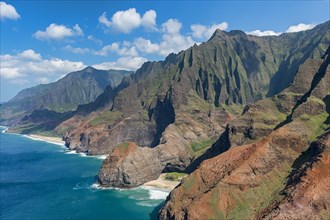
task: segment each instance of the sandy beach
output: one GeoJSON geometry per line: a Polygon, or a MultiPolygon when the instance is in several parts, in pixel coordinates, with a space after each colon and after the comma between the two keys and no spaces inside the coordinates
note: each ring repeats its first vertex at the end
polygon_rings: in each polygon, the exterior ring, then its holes
{"type": "Polygon", "coordinates": [[[64,145],[66,143],[61,139],[63,138],[55,137],[44,136],[40,135],[32,134],[30,135],[26,135],[29,137],[33,139],[40,140],[48,142],[55,143],[60,145],[64,145]]]}
{"type": "Polygon", "coordinates": [[[166,180],[165,177],[166,174],[164,173],[165,174],[161,174],[157,180],[155,180],[148,182],[142,185],[145,186],[150,186],[163,189],[170,190],[170,191],[174,189],[180,182],[178,181],[174,181],[166,180]]]}

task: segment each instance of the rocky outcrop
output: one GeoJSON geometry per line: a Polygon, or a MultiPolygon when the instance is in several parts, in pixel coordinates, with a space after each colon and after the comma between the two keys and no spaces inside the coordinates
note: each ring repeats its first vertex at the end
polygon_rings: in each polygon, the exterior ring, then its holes
{"type": "Polygon", "coordinates": [[[245,109],[243,115],[228,125],[234,125],[242,123],[247,118],[254,119],[255,107],[266,110],[257,113],[261,115],[275,113],[284,109],[287,116],[277,125],[270,123],[275,130],[266,133],[265,137],[254,139],[253,135],[244,136],[244,131],[237,130],[239,135],[245,137],[240,139],[233,130],[234,126],[228,127],[227,134],[230,144],[244,142],[249,144],[233,145],[225,152],[201,163],[200,167],[189,176],[182,180],[181,184],[169,196],[159,215],[160,219],[227,219],[238,218],[283,219],[287,218],[326,219],[329,212],[330,205],[327,193],[329,176],[326,171],[330,169],[329,156],[329,134],[330,124],[326,121],[329,116],[327,99],[330,86],[330,72],[328,66],[330,62],[330,56],[326,55],[323,60],[309,60],[300,68],[292,85],[288,88],[273,98],[254,104],[252,108],[245,109]],[[278,97],[290,97],[294,97],[290,103],[274,102],[278,97]],[[266,103],[270,103],[277,108],[267,108],[266,103]],[[320,181],[318,186],[316,186],[317,181],[320,181]],[[312,139],[317,141],[311,143],[312,139]]]}
{"type": "Polygon", "coordinates": [[[330,134],[329,132],[320,137],[318,141],[312,143],[308,150],[301,155],[295,162],[293,165],[294,169],[291,173],[288,178],[287,184],[281,193],[284,197],[279,201],[269,206],[256,217],[259,219],[329,219],[330,215],[330,195],[329,191],[330,187],[330,134]]]}
{"type": "MultiPolygon", "coordinates": [[[[206,132],[208,130],[205,125],[200,124],[188,117],[189,115],[183,113],[177,115],[176,122],[168,126],[162,134],[158,145],[152,148],[144,147],[137,147],[137,149],[124,156],[120,161],[118,156],[114,150],[107,159],[106,159],[99,173],[99,181],[103,186],[120,187],[128,188],[137,186],[151,180],[157,179],[162,172],[177,171],[184,171],[196,157],[196,155],[191,146],[191,143],[196,142],[200,139],[204,139],[208,136],[206,132]],[[118,158],[114,160],[113,158],[118,158]]],[[[228,116],[223,118],[222,124],[225,124],[230,119],[228,116]]],[[[210,146],[212,142],[205,148],[210,146]]]]}

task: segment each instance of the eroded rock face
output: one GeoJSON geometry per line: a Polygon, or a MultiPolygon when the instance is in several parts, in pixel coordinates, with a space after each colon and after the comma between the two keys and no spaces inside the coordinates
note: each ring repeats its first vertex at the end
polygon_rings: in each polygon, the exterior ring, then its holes
{"type": "MultiPolygon", "coordinates": [[[[329,175],[326,171],[330,170],[329,155],[330,148],[329,137],[329,114],[328,110],[329,103],[327,98],[330,85],[330,74],[328,66],[330,62],[329,54],[321,61],[309,61],[306,71],[302,69],[297,73],[297,79],[293,85],[275,97],[260,102],[250,106],[246,109],[241,117],[228,124],[237,125],[251,118],[251,124],[258,122],[266,125],[267,120],[262,121],[258,115],[266,114],[272,117],[271,113],[286,113],[283,121],[274,127],[272,131],[266,132],[265,137],[255,140],[253,135],[245,136],[244,130],[235,130],[234,126],[228,127],[230,143],[246,142],[250,144],[232,147],[227,151],[215,157],[205,161],[173,191],[159,214],[160,219],[218,219],[245,218],[252,219],[256,218],[277,219],[327,219],[330,206],[328,193],[329,185],[329,175]],[[288,103],[275,102],[278,97],[290,98],[288,103]],[[304,78],[306,82],[298,91],[299,78],[304,78]],[[243,134],[241,140],[236,134],[243,134]],[[258,108],[265,110],[256,113],[258,108]],[[277,108],[266,108],[270,105],[277,108]],[[318,140],[310,144],[313,139],[318,140]],[[258,120],[253,120],[256,115],[258,120]]],[[[274,123],[269,123],[272,127],[274,123]]]]}
{"type": "Polygon", "coordinates": [[[329,158],[329,134],[316,143],[324,152],[314,156],[311,160],[307,160],[308,167],[299,172],[298,184],[289,184],[285,186],[285,181],[288,173],[302,151],[308,147],[308,141],[306,137],[310,131],[296,129],[297,126],[303,126],[299,123],[292,123],[273,132],[266,138],[255,143],[234,148],[216,157],[206,161],[192,174],[181,182],[180,186],[171,193],[167,203],[160,212],[160,219],[219,219],[242,218],[255,219],[253,218],[280,219],[292,218],[319,219],[329,211],[330,206],[328,193],[329,185],[329,175],[328,171],[330,167],[329,158]],[[285,198],[280,192],[286,187],[285,198]],[[270,208],[266,205],[276,203],[276,206],[270,208]]]}
{"type": "Polygon", "coordinates": [[[296,162],[295,170],[290,174],[288,182],[284,190],[283,189],[284,198],[281,200],[265,209],[258,217],[260,219],[329,219],[330,215],[330,192],[329,194],[330,185],[330,131],[320,138],[317,142],[313,143],[310,147],[296,162]]]}

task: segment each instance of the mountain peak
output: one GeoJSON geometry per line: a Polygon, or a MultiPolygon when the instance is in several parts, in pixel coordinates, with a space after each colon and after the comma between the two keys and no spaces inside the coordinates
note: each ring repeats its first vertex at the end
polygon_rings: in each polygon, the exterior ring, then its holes
{"type": "Polygon", "coordinates": [[[224,37],[226,35],[226,31],[224,31],[220,29],[216,29],[214,33],[213,34],[210,39],[212,39],[216,37],[224,37]]]}
{"type": "Polygon", "coordinates": [[[81,71],[92,73],[90,72],[92,72],[96,70],[94,67],[90,66],[87,67],[81,71]]]}

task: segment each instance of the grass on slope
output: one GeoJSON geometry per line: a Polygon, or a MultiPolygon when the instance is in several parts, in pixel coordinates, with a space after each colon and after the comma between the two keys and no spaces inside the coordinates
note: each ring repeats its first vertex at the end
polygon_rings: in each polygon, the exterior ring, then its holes
{"type": "Polygon", "coordinates": [[[174,172],[169,172],[171,173],[166,173],[165,178],[166,180],[175,181],[182,181],[180,180],[188,175],[189,174],[184,173],[174,172]]]}
{"type": "Polygon", "coordinates": [[[104,123],[111,124],[118,120],[122,118],[122,113],[118,111],[112,111],[114,112],[106,111],[99,114],[94,118],[90,121],[90,124],[94,127],[104,123]]]}

